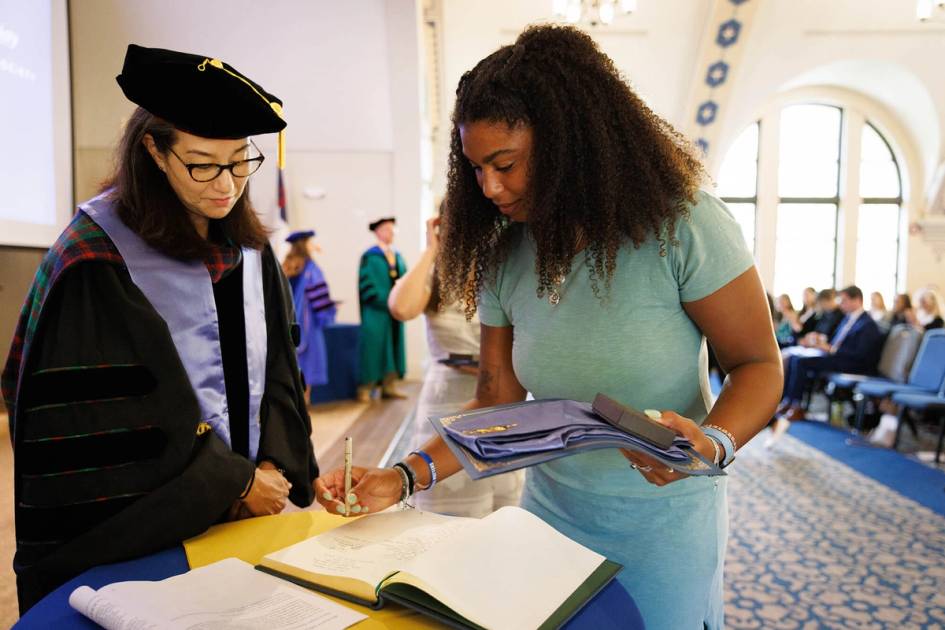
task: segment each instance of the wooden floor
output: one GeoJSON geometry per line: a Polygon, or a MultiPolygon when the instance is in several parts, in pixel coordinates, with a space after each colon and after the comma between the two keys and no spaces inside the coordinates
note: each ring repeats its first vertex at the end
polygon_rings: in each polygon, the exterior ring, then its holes
{"type": "MultiPolygon", "coordinates": [[[[410,396],[405,400],[389,400],[361,403],[350,401],[323,404],[310,408],[313,426],[312,439],[320,470],[326,472],[343,464],[344,438],[351,435],[355,446],[355,464],[365,466],[374,466],[380,461],[410,410],[415,406],[421,384],[406,382],[400,388],[410,396]]],[[[15,548],[13,517],[13,474],[12,455],[6,414],[0,411],[0,628],[10,627],[19,618],[16,600],[15,578],[12,570],[12,561],[15,548]]],[[[322,509],[316,503],[306,509],[322,509]]],[[[289,510],[300,509],[292,505],[289,510]]]]}

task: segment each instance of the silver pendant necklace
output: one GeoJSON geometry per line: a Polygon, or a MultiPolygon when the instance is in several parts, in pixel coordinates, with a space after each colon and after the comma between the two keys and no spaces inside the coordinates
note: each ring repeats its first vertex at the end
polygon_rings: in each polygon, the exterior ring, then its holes
{"type": "Polygon", "coordinates": [[[557,306],[560,302],[561,298],[561,289],[566,280],[566,276],[560,276],[555,282],[549,293],[548,299],[550,304],[553,306],[557,306]]]}

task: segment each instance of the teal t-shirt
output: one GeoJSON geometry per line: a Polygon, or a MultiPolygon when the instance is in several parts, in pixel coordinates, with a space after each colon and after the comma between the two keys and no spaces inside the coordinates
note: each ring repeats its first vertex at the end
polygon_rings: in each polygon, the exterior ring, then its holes
{"type": "MultiPolygon", "coordinates": [[[[670,409],[701,424],[707,413],[708,392],[704,391],[706,364],[699,359],[704,337],[683,309],[683,303],[703,299],[745,272],[754,264],[737,223],[724,205],[711,194],[700,191],[687,219],[680,217],[676,227],[676,246],[666,240],[664,257],[660,255],[660,241],[651,237],[637,249],[629,241],[619,251],[610,290],[603,301],[593,294],[583,252],[579,253],[559,291],[560,301],[554,306],[547,297],[536,297],[535,244],[525,232],[498,272],[494,282],[483,287],[478,311],[482,324],[497,327],[514,326],[513,367],[520,382],[536,399],[558,397],[590,402],[599,391],[638,409],[670,409]]],[[[627,461],[613,449],[564,458],[541,466],[556,482],[602,494],[625,496],[651,495],[660,490],[628,471],[627,461]]],[[[689,479],[666,486],[662,494],[684,492],[689,479]]]]}

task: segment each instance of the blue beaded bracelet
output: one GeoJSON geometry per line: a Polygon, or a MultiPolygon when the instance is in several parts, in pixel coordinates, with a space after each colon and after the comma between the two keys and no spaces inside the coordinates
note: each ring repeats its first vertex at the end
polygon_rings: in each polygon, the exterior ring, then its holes
{"type": "Polygon", "coordinates": [[[424,451],[413,451],[411,454],[415,454],[425,461],[428,466],[431,476],[431,480],[428,486],[423,490],[429,490],[437,483],[437,475],[436,466],[431,456],[424,451]]]}
{"type": "Polygon", "coordinates": [[[725,456],[719,464],[719,468],[723,469],[730,465],[735,458],[736,445],[730,432],[714,425],[703,425],[701,428],[704,434],[709,437],[718,441],[725,451],[725,456]]]}

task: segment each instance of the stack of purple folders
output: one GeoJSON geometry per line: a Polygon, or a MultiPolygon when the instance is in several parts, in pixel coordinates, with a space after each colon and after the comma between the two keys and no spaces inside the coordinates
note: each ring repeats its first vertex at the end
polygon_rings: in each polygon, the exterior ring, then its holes
{"type": "Polygon", "coordinates": [[[678,436],[668,448],[663,449],[609,424],[594,412],[590,403],[561,399],[543,399],[493,407],[452,415],[430,418],[436,430],[459,460],[471,478],[479,479],[587,451],[608,448],[622,448],[648,455],[664,465],[687,475],[725,475],[723,471],[701,456],[686,438],[678,436]]]}

